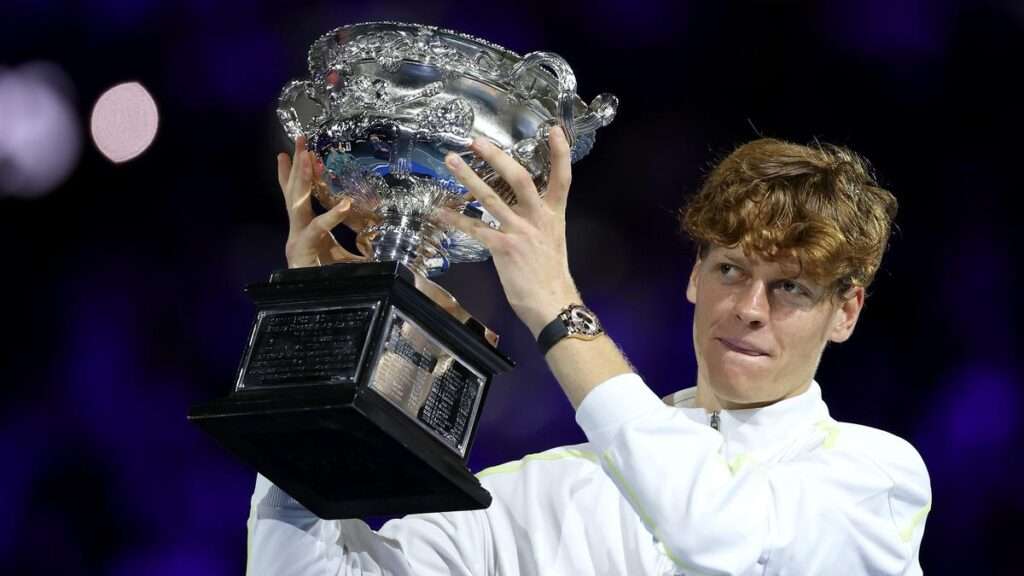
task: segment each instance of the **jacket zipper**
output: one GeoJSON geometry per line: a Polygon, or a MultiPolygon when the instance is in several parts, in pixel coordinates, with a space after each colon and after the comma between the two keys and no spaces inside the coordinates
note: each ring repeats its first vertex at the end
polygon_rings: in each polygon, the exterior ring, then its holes
{"type": "Polygon", "coordinates": [[[711,413],[710,420],[710,426],[717,431],[721,430],[720,429],[720,424],[719,411],[716,410],[711,413]]]}

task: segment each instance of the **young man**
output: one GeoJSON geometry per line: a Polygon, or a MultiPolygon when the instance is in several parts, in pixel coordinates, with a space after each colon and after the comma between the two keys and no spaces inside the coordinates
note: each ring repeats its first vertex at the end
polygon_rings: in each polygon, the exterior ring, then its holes
{"type": "MultiPolygon", "coordinates": [[[[920,456],[908,443],[882,431],[832,420],[813,376],[827,342],[842,342],[851,335],[887,243],[897,201],[875,183],[864,162],[849,150],[830,146],[807,147],[763,139],[742,146],[719,164],[681,214],[682,227],[700,247],[686,290],[695,307],[693,339],[698,362],[696,385],[661,401],[645,385],[581,301],[569,273],[565,245],[565,206],[571,178],[568,146],[560,130],[551,131],[552,169],[548,193],[541,199],[524,168],[486,141],[473,146],[514,188],[519,203],[510,208],[457,157],[449,157],[449,168],[502,224],[500,231],[452,212],[443,216],[450,224],[480,239],[491,251],[507,300],[538,341],[590,442],[581,446],[559,448],[481,472],[479,476],[495,500],[488,510],[418,515],[391,522],[375,533],[359,520],[321,521],[263,478],[258,478],[249,524],[249,571],[254,574],[921,574],[918,552],[930,503],[929,477],[920,456]]],[[[295,167],[282,155],[278,166],[292,221],[288,252],[290,266],[303,266],[345,257],[329,238],[329,230],[344,219],[344,206],[314,219],[307,207],[313,160],[297,146],[295,167]]]]}

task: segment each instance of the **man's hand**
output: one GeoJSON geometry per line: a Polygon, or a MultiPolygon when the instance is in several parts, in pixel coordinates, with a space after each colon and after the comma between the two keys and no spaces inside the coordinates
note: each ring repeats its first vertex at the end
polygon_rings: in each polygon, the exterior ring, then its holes
{"type": "Polygon", "coordinates": [[[346,198],[333,208],[318,216],[314,214],[310,198],[314,183],[322,175],[323,167],[311,152],[305,150],[305,139],[300,137],[296,140],[294,156],[291,160],[285,152],[277,155],[278,179],[286,204],[289,221],[289,233],[285,249],[286,256],[289,268],[295,268],[350,261],[364,261],[365,257],[350,253],[339,244],[330,231],[344,221],[352,202],[346,198]]]}
{"type": "Polygon", "coordinates": [[[470,148],[494,168],[511,187],[517,197],[517,205],[509,207],[463,160],[453,153],[447,156],[446,163],[453,174],[470,192],[501,224],[500,230],[493,229],[483,222],[449,210],[440,212],[442,221],[476,238],[490,251],[507,299],[515,312],[536,337],[544,326],[556,317],[563,308],[580,300],[568,268],[565,231],[565,214],[567,197],[571,182],[571,164],[569,147],[561,128],[551,128],[549,138],[551,171],[547,194],[541,198],[528,171],[491,142],[477,138],[470,148]]]}
{"type": "MultiPolygon", "coordinates": [[[[580,299],[568,268],[565,231],[565,209],[571,178],[570,149],[563,133],[558,127],[550,130],[551,172],[546,197],[540,197],[527,170],[491,143],[478,139],[471,148],[493,167],[512,188],[519,202],[511,208],[459,158],[453,154],[445,158],[451,171],[501,224],[501,230],[493,229],[483,222],[452,211],[441,211],[442,220],[477,239],[490,250],[506,296],[514,311],[536,337],[546,324],[554,319],[563,308],[572,303],[579,303],[580,299]]],[[[590,342],[567,337],[555,344],[545,356],[549,366],[574,407],[578,407],[590,391],[613,376],[633,371],[610,337],[602,336],[590,342]]]]}

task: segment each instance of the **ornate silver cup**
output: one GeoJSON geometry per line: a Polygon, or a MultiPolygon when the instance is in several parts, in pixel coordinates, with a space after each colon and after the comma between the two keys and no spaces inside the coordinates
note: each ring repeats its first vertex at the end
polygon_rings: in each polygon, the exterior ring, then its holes
{"type": "Polygon", "coordinates": [[[496,348],[497,337],[463,311],[441,288],[426,278],[444,272],[451,263],[487,259],[487,250],[468,236],[439,225],[433,212],[447,206],[500,226],[478,203],[465,201],[465,190],[446,169],[443,158],[450,150],[460,154],[509,204],[516,201],[511,190],[491,168],[467,151],[473,137],[483,136],[498,144],[528,169],[543,194],[549,173],[548,129],[562,125],[571,145],[573,162],[588,154],[597,129],[613,120],[618,102],[613,95],[598,96],[588,107],[578,98],[572,69],[555,54],[537,52],[521,57],[492,43],[454,32],[414,24],[371,23],[341,27],[315,41],[309,53],[310,79],[288,83],[282,93],[278,113],[289,138],[303,136],[327,168],[313,194],[326,209],[349,196],[354,217],[346,221],[358,234],[358,246],[370,246],[369,262],[277,271],[268,282],[247,287],[258,311],[231,395],[192,409],[189,416],[231,450],[321,517],[338,518],[487,507],[491,498],[465,466],[482,406],[493,375],[512,369],[512,361],[496,348]]]}
{"type": "Polygon", "coordinates": [[[573,162],[585,156],[593,145],[597,129],[613,121],[618,99],[603,93],[586,106],[576,93],[576,78],[567,63],[554,53],[534,52],[523,57],[487,41],[451,31],[419,25],[381,22],[340,27],[316,40],[309,52],[310,79],[290,82],[282,92],[278,114],[288,136],[293,140],[302,134],[325,165],[324,185],[316,187],[316,197],[327,209],[346,197],[351,198],[360,245],[373,245],[372,260],[400,262],[429,277],[444,271],[452,263],[483,260],[490,256],[484,247],[460,232],[438,226],[431,214],[439,205],[490,218],[478,204],[464,202],[465,191],[444,166],[443,158],[450,150],[459,153],[509,204],[516,202],[512,191],[491,168],[477,159],[466,149],[474,137],[487,137],[528,168],[543,195],[549,171],[547,137],[551,125],[562,125],[571,146],[573,162]]]}

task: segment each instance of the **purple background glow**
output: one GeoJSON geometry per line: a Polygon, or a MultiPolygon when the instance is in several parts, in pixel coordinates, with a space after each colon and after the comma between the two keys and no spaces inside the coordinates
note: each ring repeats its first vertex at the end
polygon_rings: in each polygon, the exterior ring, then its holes
{"type": "MultiPolygon", "coordinates": [[[[818,376],[835,417],[889,430],[914,442],[931,470],[934,498],[921,556],[928,574],[992,574],[1012,571],[1008,540],[1024,510],[1021,489],[1021,306],[1012,293],[1020,280],[1021,241],[1011,236],[1020,181],[1022,89],[1016,80],[1024,52],[1024,12],[1014,0],[770,1],[751,2],[581,1],[459,5],[441,1],[345,3],[335,1],[218,3],[103,0],[85,3],[13,1],[0,8],[0,71],[35,61],[53,62],[66,72],[79,135],[98,94],[121,81],[140,81],[160,107],[160,130],[151,148],[131,162],[115,167],[87,143],[73,173],[49,195],[35,198],[0,197],[2,340],[0,351],[0,492],[7,506],[0,518],[0,571],[6,574],[234,574],[244,569],[246,515],[254,474],[184,419],[190,405],[228,392],[253,312],[240,288],[284,265],[285,216],[276,181],[274,154],[287,146],[273,113],[278,91],[288,80],[305,76],[306,49],[317,36],[340,24],[386,19],[430,23],[491,39],[521,53],[543,49],[562,54],[575,69],[585,101],[606,90],[621,97],[620,114],[575,171],[569,218],[570,258],[581,292],[655,391],[662,394],[694,384],[690,308],[683,296],[691,249],[676,235],[673,212],[712,161],[759,133],[804,142],[815,138],[847,145],[869,157],[900,202],[899,228],[853,339],[827,352],[818,376]]],[[[494,383],[470,465],[474,471],[559,444],[583,441],[568,403],[547,372],[526,330],[511,316],[490,263],[457,266],[443,281],[465,306],[497,331],[520,367],[494,383]]]]}

